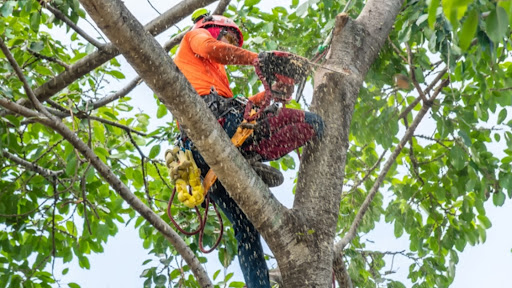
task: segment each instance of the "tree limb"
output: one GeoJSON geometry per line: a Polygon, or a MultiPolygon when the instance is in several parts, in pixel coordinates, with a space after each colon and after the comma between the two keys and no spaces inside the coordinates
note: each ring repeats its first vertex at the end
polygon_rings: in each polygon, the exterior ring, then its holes
{"type": "MultiPolygon", "coordinates": [[[[96,170],[125,201],[154,227],[173,245],[190,267],[202,287],[213,287],[206,272],[199,261],[195,256],[193,252],[178,234],[165,222],[132,193],[126,185],[117,178],[117,177],[106,164],[102,162],[87,144],[82,141],[63,123],[56,117],[50,114],[49,117],[40,117],[41,114],[4,98],[0,96],[0,105],[14,112],[24,116],[33,118],[40,123],[54,129],[58,133],[64,137],[72,145],[87,159],[96,170]]],[[[38,106],[42,103],[34,103],[38,106]]]]}
{"type": "Polygon", "coordinates": [[[230,3],[231,0],[220,0],[216,8],[213,13],[213,15],[222,15],[230,3]]]}
{"type": "Polygon", "coordinates": [[[6,158],[26,168],[39,174],[48,179],[53,179],[51,178],[56,177],[63,173],[65,171],[61,170],[55,171],[50,169],[44,168],[34,163],[18,157],[17,156],[6,151],[0,151],[1,155],[6,158]]]}

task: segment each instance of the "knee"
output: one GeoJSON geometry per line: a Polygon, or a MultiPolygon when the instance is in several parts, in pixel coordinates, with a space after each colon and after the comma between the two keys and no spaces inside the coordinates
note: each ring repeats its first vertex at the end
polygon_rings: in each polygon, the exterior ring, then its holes
{"type": "Polygon", "coordinates": [[[324,131],[324,123],[321,117],[318,115],[314,113],[310,112],[305,112],[305,122],[313,127],[314,130],[317,137],[320,139],[323,137],[324,131]]]}

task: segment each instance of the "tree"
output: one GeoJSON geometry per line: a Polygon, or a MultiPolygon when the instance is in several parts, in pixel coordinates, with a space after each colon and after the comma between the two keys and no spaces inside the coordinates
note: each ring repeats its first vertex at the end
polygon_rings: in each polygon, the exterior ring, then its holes
{"type": "MultiPolygon", "coordinates": [[[[152,116],[140,112],[126,118],[120,114],[133,109],[126,94],[142,80],[154,91],[161,103],[155,117],[164,117],[168,111],[187,128],[187,132],[221,181],[267,242],[279,265],[283,287],[329,287],[333,271],[341,287],[374,287],[381,282],[391,287],[405,287],[401,282],[388,278],[384,266],[389,252],[368,250],[360,235],[372,230],[381,217],[393,224],[396,238],[408,233],[411,251],[401,253],[412,260],[408,274],[415,287],[448,286],[453,281],[458,255],[468,245],[485,242],[486,230],[492,225],[482,204],[491,200],[499,207],[512,195],[512,132],[507,110],[511,103],[510,32],[512,9],[511,1],[401,1],[321,1],[293,2],[289,9],[275,7],[270,14],[260,11],[257,0],[248,0],[229,6],[229,1],[220,1],[218,9],[244,24],[250,49],[256,51],[281,49],[319,60],[313,77],[314,93],[310,109],[322,116],[326,124],[326,137],[303,148],[292,210],[279,203],[229,141],[208,110],[170,58],[167,49],[173,54],[183,33],[177,35],[162,47],[153,37],[192,13],[195,9],[214,2],[209,0],[184,0],[143,27],[120,1],[73,0],[35,1],[7,1],[1,6],[2,20],[0,24],[2,57],[0,139],[0,222],[4,229],[0,233],[0,287],[50,287],[55,281],[50,264],[58,257],[67,263],[76,257],[81,267],[89,268],[88,253],[101,253],[108,238],[115,235],[120,224],[134,220],[146,248],[159,257],[161,264],[143,271],[147,286],[214,287],[201,265],[205,258],[198,256],[196,238],[183,238],[168,225],[165,210],[172,190],[164,176],[165,168],[157,158],[161,145],[177,132],[174,124],[147,131],[152,116]],[[107,76],[123,79],[116,56],[121,53],[140,76],[115,93],[106,96],[107,76]],[[85,17],[85,10],[112,43],[90,37],[75,24],[85,17]],[[52,37],[51,28],[66,25],[74,44],[70,49],[52,37]],[[418,125],[429,120],[435,128],[419,134],[418,125]],[[494,143],[505,145],[503,157],[487,146],[494,143]],[[177,268],[170,261],[180,257],[188,264],[177,268]],[[385,208],[383,202],[384,193],[392,198],[385,208]],[[147,156],[141,146],[151,147],[147,156]]],[[[259,89],[254,75],[248,69],[232,76],[239,92],[248,93],[259,89]]],[[[235,255],[232,235],[228,233],[218,253],[227,266],[235,255]]],[[[172,213],[193,228],[197,223],[192,213],[179,205],[172,213]]],[[[272,165],[293,166],[289,157],[272,165]]],[[[204,240],[211,245],[215,239],[209,236],[204,240]]],[[[210,231],[220,228],[211,222],[210,231]]]]}

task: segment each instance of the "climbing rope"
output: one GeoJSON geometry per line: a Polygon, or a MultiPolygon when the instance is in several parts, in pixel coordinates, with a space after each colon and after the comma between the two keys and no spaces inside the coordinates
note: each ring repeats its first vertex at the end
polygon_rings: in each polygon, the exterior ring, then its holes
{"type": "Polygon", "coordinates": [[[199,226],[196,230],[192,231],[187,231],[180,226],[175,220],[172,214],[171,208],[173,203],[174,198],[176,194],[176,188],[174,188],[170,199],[169,200],[167,208],[167,214],[171,221],[178,230],[182,233],[186,235],[191,236],[195,235],[199,233],[199,247],[200,251],[206,254],[211,252],[218,247],[222,238],[224,228],[222,218],[213,200],[211,203],[213,207],[219,221],[220,229],[220,234],[214,245],[208,250],[204,249],[203,240],[204,230],[206,226],[208,214],[210,199],[208,195],[206,196],[204,217],[202,216],[197,206],[194,207],[197,216],[199,221],[199,226]]]}

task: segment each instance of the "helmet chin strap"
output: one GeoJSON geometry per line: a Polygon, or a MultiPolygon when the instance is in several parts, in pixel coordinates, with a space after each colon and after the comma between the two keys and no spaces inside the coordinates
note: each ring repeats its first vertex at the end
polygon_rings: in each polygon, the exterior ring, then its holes
{"type": "Polygon", "coordinates": [[[227,29],[226,27],[222,27],[222,28],[217,38],[218,42],[219,41],[223,38],[222,37],[227,34],[227,29]]]}

